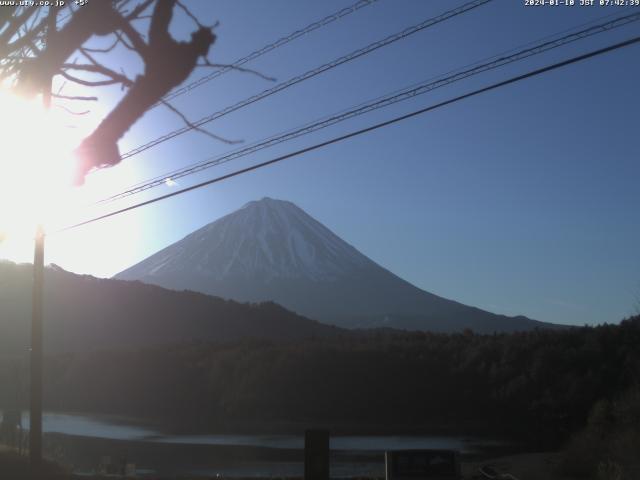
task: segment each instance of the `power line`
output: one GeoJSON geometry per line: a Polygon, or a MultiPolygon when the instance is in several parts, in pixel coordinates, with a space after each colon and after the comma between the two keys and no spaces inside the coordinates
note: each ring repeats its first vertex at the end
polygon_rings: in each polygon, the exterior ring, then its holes
{"type": "Polygon", "coordinates": [[[404,90],[398,91],[368,103],[362,104],[350,111],[345,111],[293,130],[271,137],[225,155],[208,159],[193,165],[166,174],[135,185],[124,192],[110,196],[97,203],[102,203],[123,198],[163,184],[167,178],[176,179],[236,159],[254,152],[317,130],[391,104],[408,99],[473,75],[556,48],[565,44],[599,33],[631,23],[640,19],[640,12],[616,19],[610,22],[592,27],[566,36],[516,53],[507,57],[492,57],[493,61],[477,66],[472,69],[463,71],[431,83],[423,82],[404,90]]]}
{"type": "Polygon", "coordinates": [[[322,119],[268,138],[229,153],[202,161],[184,168],[176,170],[135,185],[121,193],[114,194],[96,203],[106,203],[124,198],[164,184],[167,178],[174,180],[242,157],[271,146],[282,143],[319,130],[366,113],[424,94],[436,89],[464,79],[559,47],[640,20],[640,12],[631,14],[566,35],[560,38],[553,39],[516,52],[509,55],[493,56],[490,61],[483,63],[476,62],[472,68],[456,71],[451,75],[437,77],[436,81],[429,80],[359,105],[349,110],[345,110],[322,119]]]}
{"type": "MultiPolygon", "coordinates": [[[[188,93],[197,88],[232,70],[245,64],[269,52],[285,45],[316,30],[362,9],[374,3],[379,0],[358,0],[353,4],[346,7],[306,26],[288,35],[268,44],[244,57],[241,58],[205,76],[167,94],[162,100],[168,101],[188,93]]],[[[73,16],[75,12],[71,11],[57,18],[56,25],[59,27],[67,20],[73,16]]],[[[150,107],[155,108],[163,103],[159,102],[150,107]]]]}
{"type": "Polygon", "coordinates": [[[84,221],[58,230],[60,232],[76,228],[176,196],[237,176],[331,145],[402,121],[483,93],[536,76],[635,44],[640,42],[640,35],[624,41],[531,71],[490,85],[436,104],[394,118],[314,145],[283,155],[261,163],[232,172],[179,190],[84,221]]]}
{"type": "MultiPolygon", "coordinates": [[[[305,35],[372,4],[378,0],[360,0],[355,3],[306,26],[259,49],[235,61],[231,64],[223,67],[168,94],[162,99],[168,101],[185,94],[222,75],[263,55],[305,35]]],[[[154,107],[160,105],[158,102],[154,107]]]]}
{"type": "Polygon", "coordinates": [[[457,8],[447,11],[440,15],[431,18],[397,33],[363,47],[337,59],[308,71],[241,101],[193,122],[189,125],[168,133],[121,155],[121,159],[125,159],[135,155],[166,141],[174,138],[251,104],[325,72],[345,63],[351,61],[420,31],[488,3],[493,0],[474,0],[457,8]]]}

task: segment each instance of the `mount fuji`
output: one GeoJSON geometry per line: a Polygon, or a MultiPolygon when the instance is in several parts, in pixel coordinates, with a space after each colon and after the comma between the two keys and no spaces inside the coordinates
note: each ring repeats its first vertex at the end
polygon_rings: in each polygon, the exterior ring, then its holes
{"type": "Polygon", "coordinates": [[[238,210],[203,227],[115,276],[119,280],[137,280],[175,290],[192,290],[225,298],[247,302],[273,301],[304,316],[326,323],[352,328],[370,328],[383,327],[413,330],[452,332],[467,329],[486,333],[525,330],[552,325],[522,317],[509,317],[495,314],[440,297],[420,289],[382,267],[361,253],[291,202],[266,198],[246,204],[238,210]]]}

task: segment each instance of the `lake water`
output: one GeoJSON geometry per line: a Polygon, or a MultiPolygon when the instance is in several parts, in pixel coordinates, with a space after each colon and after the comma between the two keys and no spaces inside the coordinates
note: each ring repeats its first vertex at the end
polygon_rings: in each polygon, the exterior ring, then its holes
{"type": "MultiPolygon", "coordinates": [[[[183,446],[188,445],[205,445],[235,447],[266,447],[276,449],[304,449],[304,439],[301,435],[229,434],[189,435],[173,435],[164,433],[152,428],[98,416],[56,413],[45,413],[43,417],[43,429],[45,433],[59,433],[76,436],[128,441],[146,441],[165,445],[172,444],[183,446]]],[[[461,436],[359,435],[357,436],[335,436],[330,439],[330,446],[333,453],[331,471],[332,477],[375,476],[384,476],[383,451],[396,449],[455,449],[465,453],[471,453],[484,446],[495,445],[499,442],[461,436]],[[353,453],[361,458],[355,461],[347,456],[353,453]]],[[[213,466],[209,468],[193,470],[185,466],[183,473],[193,473],[234,477],[249,477],[256,476],[267,477],[300,476],[303,472],[303,464],[299,462],[260,461],[255,463],[249,457],[241,464],[231,466],[213,466]]],[[[29,424],[29,415],[25,411],[21,422],[27,429],[29,424]]]]}
{"type": "MultiPolygon", "coordinates": [[[[302,435],[226,434],[182,435],[168,435],[151,428],[96,416],[56,413],[43,413],[43,431],[90,437],[129,441],[141,440],[165,443],[209,445],[252,446],[288,449],[304,449],[304,439],[302,435]]],[[[357,436],[339,436],[330,438],[330,449],[335,450],[362,451],[382,451],[396,449],[424,449],[433,448],[456,449],[469,454],[479,445],[494,444],[486,440],[461,436],[424,436],[402,435],[359,435],[357,436]]],[[[27,429],[29,424],[29,413],[23,412],[22,423],[27,429]]]]}

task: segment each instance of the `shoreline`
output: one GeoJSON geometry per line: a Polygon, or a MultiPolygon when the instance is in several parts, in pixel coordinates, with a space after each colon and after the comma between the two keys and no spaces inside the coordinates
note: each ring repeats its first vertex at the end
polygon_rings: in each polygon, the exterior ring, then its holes
{"type": "MultiPolygon", "coordinates": [[[[435,423],[422,425],[408,424],[364,424],[330,421],[295,421],[277,420],[242,422],[237,421],[227,422],[219,422],[215,427],[186,425],[166,419],[137,417],[111,412],[95,412],[60,410],[47,410],[43,414],[82,417],[111,425],[132,426],[156,431],[161,436],[182,435],[186,436],[207,435],[303,435],[307,429],[328,429],[332,437],[355,436],[446,436],[460,438],[482,438],[511,443],[524,444],[512,430],[500,428],[487,428],[486,421],[481,420],[458,422],[454,425],[450,422],[435,423]]],[[[23,416],[29,411],[23,409],[23,416]]]]}
{"type": "MultiPolygon", "coordinates": [[[[129,462],[135,463],[138,468],[154,471],[159,475],[188,476],[190,472],[207,472],[224,471],[226,476],[235,478],[241,476],[227,472],[252,471],[251,477],[264,477],[283,476],[281,472],[283,466],[295,470],[301,470],[304,460],[304,450],[300,448],[280,448],[246,445],[221,445],[182,443],[168,443],[146,440],[118,440],[57,433],[46,433],[44,443],[46,455],[53,460],[75,471],[89,472],[96,469],[103,457],[108,456],[116,463],[129,462]],[[256,474],[263,470],[272,470],[279,473],[267,476],[256,474]]],[[[378,476],[384,476],[384,450],[335,450],[331,451],[332,469],[353,471],[353,474],[343,476],[360,477],[367,476],[365,472],[378,472],[378,476]]],[[[461,457],[465,462],[480,461],[498,456],[512,454],[522,451],[513,446],[487,446],[470,452],[462,453],[461,457]]]]}
{"type": "MultiPolygon", "coordinates": [[[[104,478],[94,474],[104,457],[109,457],[113,465],[132,463],[142,470],[140,478],[192,480],[217,477],[236,480],[299,479],[303,478],[304,453],[302,449],[228,445],[175,444],[133,440],[117,440],[47,432],[44,444],[46,457],[69,472],[69,479],[94,478],[104,478]]],[[[464,478],[471,478],[478,473],[478,467],[489,464],[501,473],[510,473],[519,479],[538,480],[566,480],[558,471],[561,453],[524,451],[514,445],[483,448],[473,453],[461,453],[461,465],[464,478]]],[[[384,479],[384,452],[331,450],[331,478],[384,479]]]]}

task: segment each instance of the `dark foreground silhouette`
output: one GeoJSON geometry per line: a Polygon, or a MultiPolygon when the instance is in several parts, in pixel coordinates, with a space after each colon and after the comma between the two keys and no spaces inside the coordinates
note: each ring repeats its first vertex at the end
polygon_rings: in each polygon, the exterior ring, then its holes
{"type": "MultiPolygon", "coordinates": [[[[115,414],[147,420],[173,430],[212,432],[247,432],[301,431],[309,425],[328,426],[334,433],[443,432],[502,434],[523,439],[539,448],[555,448],[585,425],[591,411],[600,400],[612,402],[640,385],[640,316],[617,325],[497,335],[368,332],[290,342],[244,341],[221,344],[196,343],[140,349],[103,350],[50,356],[45,363],[45,408],[49,410],[115,414]]],[[[27,368],[16,359],[3,359],[0,379],[6,387],[0,391],[0,402],[9,402],[17,393],[26,407],[27,368]]]]}
{"type": "MultiPolygon", "coordinates": [[[[186,298],[230,309],[212,324],[229,325],[239,334],[212,343],[210,338],[178,337],[180,343],[116,348],[114,342],[127,332],[127,322],[104,311],[95,313],[102,319],[93,335],[105,334],[111,341],[98,346],[88,343],[82,351],[50,354],[46,360],[45,383],[45,406],[47,410],[115,414],[142,419],[170,430],[186,432],[299,432],[311,425],[329,427],[333,433],[471,433],[511,438],[537,450],[567,449],[563,468],[580,475],[598,470],[612,473],[633,468],[640,441],[640,348],[640,316],[625,320],[618,325],[486,335],[472,333],[446,334],[378,330],[354,332],[327,327],[294,315],[273,304],[261,318],[262,309],[189,293],[186,298]],[[262,332],[277,324],[284,333],[287,326],[303,325],[311,329],[288,338],[280,333],[271,339],[246,339],[246,334],[263,318],[262,332]],[[247,312],[254,308],[256,313],[251,322],[240,325],[233,323],[233,312],[247,312]]],[[[24,354],[3,351],[0,357],[0,408],[20,409],[28,406],[28,371],[24,354]]],[[[169,340],[171,331],[153,318],[143,318],[144,329],[131,325],[137,340],[160,334],[169,340]]],[[[108,288],[118,288],[119,282],[104,281],[108,288]]],[[[142,292],[160,289],[139,284],[142,292]]],[[[64,335],[75,335],[74,329],[66,329],[64,335]]],[[[75,296],[82,299],[82,291],[75,290],[75,296]]],[[[185,314],[185,323],[194,321],[185,314]]],[[[139,300],[130,296],[133,305],[139,300]]]]}
{"type": "Polygon", "coordinates": [[[40,467],[34,468],[30,466],[27,458],[10,451],[3,451],[0,447],[0,478],[10,480],[69,480],[72,478],[66,469],[50,461],[44,461],[40,467]]]}

